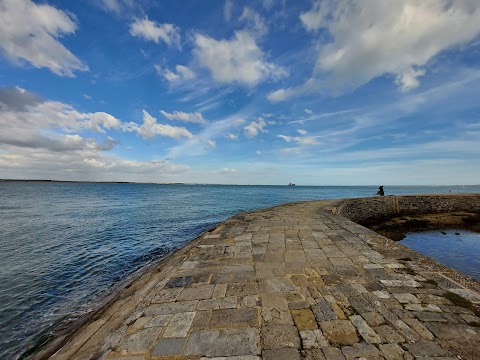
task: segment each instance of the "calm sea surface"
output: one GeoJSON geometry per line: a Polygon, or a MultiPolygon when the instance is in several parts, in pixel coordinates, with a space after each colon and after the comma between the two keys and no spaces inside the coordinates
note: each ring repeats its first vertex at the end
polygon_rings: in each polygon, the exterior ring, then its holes
{"type": "Polygon", "coordinates": [[[463,230],[457,230],[447,229],[443,230],[427,231],[407,234],[405,238],[400,243],[422,254],[430,257],[452,268],[471,276],[475,280],[480,281],[480,233],[463,230]]]}
{"type": "MultiPolygon", "coordinates": [[[[319,187],[182,185],[55,183],[5,182],[0,184],[0,359],[15,359],[48,335],[59,322],[68,320],[89,311],[92,302],[128,274],[178,248],[204,231],[239,212],[276,205],[291,201],[371,196],[377,192],[377,187],[319,187]]],[[[480,192],[480,186],[408,187],[387,187],[386,194],[438,193],[480,192]]]]}

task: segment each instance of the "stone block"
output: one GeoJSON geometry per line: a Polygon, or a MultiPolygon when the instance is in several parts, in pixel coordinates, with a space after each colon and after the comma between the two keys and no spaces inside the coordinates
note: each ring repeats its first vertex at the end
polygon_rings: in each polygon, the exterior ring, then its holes
{"type": "Polygon", "coordinates": [[[244,329],[226,330],[220,330],[198,331],[193,333],[188,340],[184,351],[184,355],[200,355],[208,357],[222,357],[248,355],[260,355],[261,350],[260,345],[260,335],[258,329],[254,328],[242,328],[244,329]]]}
{"type": "Polygon", "coordinates": [[[153,356],[176,355],[181,354],[186,341],[184,337],[181,339],[160,339],[160,340],[155,347],[152,352],[153,356]]]}
{"type": "Polygon", "coordinates": [[[404,360],[404,350],[397,344],[380,344],[379,347],[382,352],[384,357],[388,360],[404,360]]]}
{"type": "Polygon", "coordinates": [[[403,293],[399,294],[394,294],[394,296],[400,303],[405,304],[416,304],[420,303],[420,302],[415,295],[408,293],[403,293]]]}
{"type": "Polygon", "coordinates": [[[178,277],[170,279],[165,286],[165,288],[184,287],[188,286],[190,285],[192,281],[192,277],[190,276],[186,276],[184,277],[178,277]]]}
{"type": "Polygon", "coordinates": [[[357,329],[359,333],[367,343],[380,343],[381,341],[380,337],[367,323],[362,317],[358,315],[353,315],[355,316],[350,316],[350,320],[352,323],[357,329]]]}
{"type": "Polygon", "coordinates": [[[160,315],[173,314],[183,312],[194,311],[199,301],[181,301],[183,302],[168,303],[158,304],[154,304],[147,307],[144,312],[146,316],[160,315]]]}
{"type": "Polygon", "coordinates": [[[369,358],[374,357],[379,355],[379,351],[374,345],[363,343],[358,343],[351,346],[346,346],[342,347],[342,352],[347,360],[351,359],[360,358],[369,358]]]}
{"type": "Polygon", "coordinates": [[[208,285],[189,288],[185,288],[177,297],[177,301],[181,301],[200,300],[209,299],[212,297],[215,286],[215,285],[211,284],[213,285],[208,285]]]}
{"type": "Polygon", "coordinates": [[[302,347],[305,349],[318,348],[325,347],[329,346],[328,342],[327,342],[322,333],[321,330],[317,329],[315,330],[309,330],[299,331],[302,342],[302,347]]]}
{"type": "Polygon", "coordinates": [[[326,360],[344,360],[345,358],[342,353],[341,350],[335,347],[327,347],[322,349],[323,352],[326,360]]]}
{"type": "Polygon", "coordinates": [[[306,349],[301,351],[302,359],[305,360],[325,360],[325,358],[323,352],[322,353],[321,349],[306,349]]]}
{"type": "Polygon", "coordinates": [[[291,325],[270,324],[262,327],[261,331],[262,337],[262,348],[267,349],[275,349],[284,348],[288,347],[298,349],[300,348],[300,340],[298,332],[296,327],[291,325]]]}
{"type": "Polygon", "coordinates": [[[159,294],[153,298],[152,303],[156,303],[173,302],[177,299],[178,295],[182,292],[184,288],[182,287],[174,287],[172,288],[165,288],[159,292],[159,294]]]}
{"type": "Polygon", "coordinates": [[[262,356],[263,360],[300,360],[300,354],[298,350],[293,348],[282,348],[280,349],[266,350],[262,351],[262,356]]]}
{"type": "Polygon", "coordinates": [[[292,325],[294,324],[292,316],[288,310],[280,310],[276,308],[266,307],[262,307],[261,314],[264,324],[283,324],[292,325]]]}
{"type": "Polygon", "coordinates": [[[375,327],[381,325],[385,323],[385,318],[384,320],[383,316],[376,312],[369,312],[362,314],[362,316],[365,320],[371,327],[375,327]]]}
{"type": "Polygon", "coordinates": [[[203,310],[203,311],[207,310],[230,309],[236,308],[237,302],[237,297],[235,296],[229,296],[224,298],[212,299],[200,300],[197,306],[197,310],[203,310]]]}
{"type": "Polygon", "coordinates": [[[174,314],[168,325],[165,330],[163,337],[166,338],[181,338],[187,336],[188,332],[193,321],[195,317],[196,312],[186,312],[184,313],[180,313],[174,314]]]}
{"type": "Polygon", "coordinates": [[[405,339],[397,332],[391,327],[387,325],[384,325],[377,327],[374,329],[380,337],[383,343],[401,343],[405,342],[405,339]]]}
{"type": "Polygon", "coordinates": [[[280,293],[262,293],[261,296],[261,302],[263,307],[272,307],[281,310],[287,310],[288,308],[287,301],[284,295],[280,293]]]}
{"type": "Polygon", "coordinates": [[[291,310],[291,313],[295,323],[299,331],[306,330],[313,330],[318,328],[318,326],[314,315],[310,309],[300,309],[298,310],[291,310]]]}
{"type": "Polygon", "coordinates": [[[421,341],[413,343],[409,343],[403,344],[413,356],[418,357],[434,357],[451,356],[450,352],[449,352],[436,343],[432,341],[421,341]]]}
{"type": "Polygon", "coordinates": [[[260,283],[260,293],[280,293],[291,292],[295,291],[295,287],[289,279],[283,278],[269,278],[263,279],[260,283]]]}
{"type": "Polygon", "coordinates": [[[335,313],[330,305],[330,303],[323,299],[318,299],[316,300],[317,304],[316,305],[312,305],[312,310],[315,315],[316,318],[319,323],[323,321],[334,320],[338,319],[337,315],[335,313]]]}
{"type": "Polygon", "coordinates": [[[438,312],[442,312],[442,311],[437,305],[433,304],[406,304],[405,307],[405,309],[412,311],[425,311],[438,312]]]}
{"type": "Polygon", "coordinates": [[[155,317],[154,317],[143,327],[147,328],[156,327],[161,327],[167,325],[172,316],[173,315],[169,314],[167,315],[159,315],[155,317]]]}
{"type": "Polygon", "coordinates": [[[251,282],[249,283],[236,283],[228,284],[226,294],[226,296],[238,296],[257,295],[259,292],[258,288],[258,284],[255,282],[251,282]]]}
{"type": "Polygon", "coordinates": [[[256,308],[241,308],[238,309],[213,310],[211,319],[210,324],[210,329],[223,329],[243,327],[253,327],[258,326],[258,316],[256,308]]]}
{"type": "Polygon", "coordinates": [[[120,351],[124,350],[128,353],[140,353],[149,351],[153,346],[159,335],[161,331],[161,328],[151,328],[138,331],[129,336],[125,339],[119,344],[117,349],[120,351]]]}
{"type": "Polygon", "coordinates": [[[357,335],[355,328],[350,321],[346,320],[332,320],[330,321],[325,321],[320,323],[320,326],[325,337],[330,343],[338,345],[351,345],[360,341],[357,335]]]}

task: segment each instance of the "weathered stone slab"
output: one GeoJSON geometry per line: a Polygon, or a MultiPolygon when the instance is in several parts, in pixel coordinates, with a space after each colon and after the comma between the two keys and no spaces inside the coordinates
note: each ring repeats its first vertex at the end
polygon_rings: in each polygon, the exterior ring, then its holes
{"type": "Polygon", "coordinates": [[[260,283],[260,293],[279,293],[290,292],[295,291],[295,287],[289,279],[283,278],[273,278],[269,279],[263,279],[260,283]]]}
{"type": "Polygon", "coordinates": [[[370,327],[362,317],[358,315],[353,315],[355,316],[350,316],[350,320],[352,323],[357,329],[359,333],[366,342],[371,344],[373,343],[377,343],[377,344],[381,342],[380,336],[370,327]]]}
{"type": "Polygon", "coordinates": [[[300,340],[299,336],[298,331],[295,326],[287,325],[271,324],[263,326],[261,330],[262,338],[262,348],[267,349],[291,348],[300,349],[300,340]]]}
{"type": "Polygon", "coordinates": [[[320,329],[315,329],[317,330],[309,330],[299,331],[302,342],[303,349],[320,348],[329,346],[320,329]]]}
{"type": "Polygon", "coordinates": [[[325,321],[338,319],[337,315],[335,313],[332,309],[330,305],[330,303],[323,299],[317,299],[317,304],[316,305],[312,305],[312,310],[316,318],[319,323],[325,321]]]}
{"type": "Polygon", "coordinates": [[[325,337],[330,343],[338,345],[351,345],[360,341],[357,335],[355,328],[350,321],[346,320],[332,320],[330,321],[325,321],[320,323],[320,326],[325,337]]]}
{"type": "Polygon", "coordinates": [[[177,355],[181,354],[186,341],[186,338],[180,339],[160,339],[160,340],[155,347],[152,352],[153,357],[154,356],[177,355]]]}
{"type": "Polygon", "coordinates": [[[223,329],[243,327],[254,327],[258,325],[258,317],[256,308],[243,308],[239,309],[235,309],[215,310],[212,313],[212,317],[210,323],[210,329],[223,329]]]}
{"type": "Polygon", "coordinates": [[[198,331],[193,333],[187,342],[184,352],[185,355],[200,355],[210,357],[249,355],[260,355],[261,351],[259,330],[255,328],[242,328],[244,329],[224,330],[220,330],[198,331]]]}
{"type": "Polygon", "coordinates": [[[300,360],[300,353],[297,349],[291,348],[283,348],[279,349],[269,350],[264,350],[262,353],[262,359],[265,360],[300,360]]]}
{"type": "Polygon", "coordinates": [[[186,312],[184,313],[178,313],[173,316],[170,321],[163,335],[164,338],[181,338],[187,336],[188,331],[194,319],[196,312],[186,312]]]}
{"type": "Polygon", "coordinates": [[[384,357],[388,360],[404,360],[404,350],[397,344],[380,344],[379,347],[382,352],[384,357]]]}
{"type": "Polygon", "coordinates": [[[118,350],[120,351],[124,350],[128,353],[140,353],[149,351],[154,345],[156,340],[158,337],[161,329],[157,328],[150,328],[137,331],[129,336],[118,345],[118,350]]]}
{"type": "Polygon", "coordinates": [[[144,312],[146,316],[158,315],[173,314],[177,313],[190,311],[194,311],[199,301],[184,301],[182,302],[169,303],[157,304],[151,305],[146,308],[144,312]]]}
{"type": "Polygon", "coordinates": [[[291,313],[294,320],[295,324],[299,331],[306,330],[313,330],[318,328],[314,315],[310,309],[300,309],[298,310],[291,310],[291,313]]]}
{"type": "Polygon", "coordinates": [[[404,345],[413,356],[418,357],[436,357],[451,356],[450,352],[449,352],[436,343],[432,341],[419,341],[414,343],[407,343],[404,345]]]}
{"type": "Polygon", "coordinates": [[[374,345],[363,343],[358,343],[351,346],[346,346],[342,347],[342,352],[346,359],[367,358],[375,357],[379,355],[379,351],[374,345]]]}

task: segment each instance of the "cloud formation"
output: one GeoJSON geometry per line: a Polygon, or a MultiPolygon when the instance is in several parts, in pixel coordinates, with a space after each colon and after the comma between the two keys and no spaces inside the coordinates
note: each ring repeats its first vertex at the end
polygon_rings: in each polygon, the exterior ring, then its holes
{"type": "Polygon", "coordinates": [[[193,123],[206,124],[207,122],[208,121],[203,118],[203,116],[200,112],[190,113],[183,112],[179,111],[174,111],[173,113],[169,113],[161,109],[160,113],[170,120],[177,120],[177,121],[193,123]]]}
{"type": "Polygon", "coordinates": [[[58,38],[64,34],[73,34],[77,27],[76,23],[68,14],[49,5],[45,4],[38,5],[29,0],[0,0],[0,47],[8,58],[15,62],[22,60],[26,61],[37,68],[47,68],[54,73],[61,76],[74,77],[74,71],[87,71],[88,67],[59,42],[58,38]]]}
{"type": "Polygon", "coordinates": [[[161,124],[157,123],[157,119],[150,115],[147,111],[143,110],[143,125],[138,125],[137,123],[133,122],[124,125],[124,130],[131,132],[136,132],[146,139],[150,139],[158,135],[178,139],[185,137],[191,139],[193,136],[186,128],[182,127],[176,127],[166,124],[161,124]]]}
{"type": "Polygon", "coordinates": [[[251,138],[256,136],[260,133],[266,132],[267,123],[266,122],[263,118],[259,117],[257,121],[253,121],[248,124],[248,125],[244,127],[245,134],[246,136],[251,138]]]}
{"type": "Polygon", "coordinates": [[[455,1],[443,0],[405,0],[390,2],[379,0],[338,0],[315,1],[310,10],[301,14],[300,19],[306,30],[316,36],[323,36],[320,30],[328,31],[333,41],[320,48],[312,77],[301,86],[277,90],[269,95],[270,101],[282,101],[311,91],[325,91],[329,88],[345,91],[352,90],[379,76],[390,74],[394,76],[395,83],[401,91],[408,91],[420,86],[420,77],[425,75],[429,61],[441,52],[472,41],[480,32],[480,9],[476,0],[455,1]]]}
{"type": "Polygon", "coordinates": [[[268,78],[277,79],[286,75],[286,71],[282,67],[266,61],[264,53],[256,43],[255,39],[248,31],[238,31],[231,40],[219,40],[200,34],[195,34],[195,46],[194,53],[199,64],[209,70],[214,80],[220,83],[227,83],[236,82],[242,85],[253,86],[268,78]]]}
{"type": "Polygon", "coordinates": [[[130,26],[130,34],[136,37],[140,37],[148,41],[152,41],[157,44],[161,41],[165,42],[168,45],[174,45],[179,46],[180,42],[180,29],[174,25],[167,23],[163,24],[159,24],[154,21],[149,20],[148,17],[141,19],[136,19],[130,26]]]}
{"type": "Polygon", "coordinates": [[[189,68],[185,66],[181,65],[176,65],[174,71],[164,68],[164,69],[158,65],[155,65],[158,74],[166,80],[171,83],[176,83],[192,79],[196,76],[194,72],[189,68]]]}

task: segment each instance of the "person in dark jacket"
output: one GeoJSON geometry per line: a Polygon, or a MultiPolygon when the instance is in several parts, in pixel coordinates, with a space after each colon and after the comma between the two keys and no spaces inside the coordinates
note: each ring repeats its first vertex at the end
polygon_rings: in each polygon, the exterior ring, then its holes
{"type": "Polygon", "coordinates": [[[380,196],[384,196],[384,191],[383,186],[380,186],[378,191],[377,194],[378,195],[380,196]]]}

